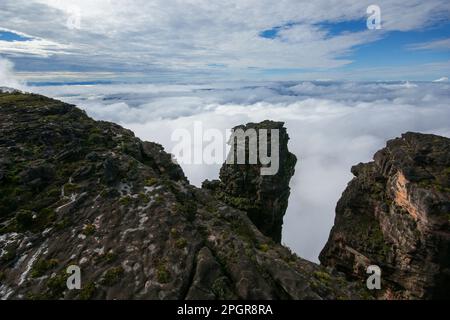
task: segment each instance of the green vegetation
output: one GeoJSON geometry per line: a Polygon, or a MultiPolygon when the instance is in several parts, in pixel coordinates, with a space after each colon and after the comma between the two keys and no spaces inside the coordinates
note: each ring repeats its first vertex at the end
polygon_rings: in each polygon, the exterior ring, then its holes
{"type": "Polygon", "coordinates": [[[186,247],[187,243],[187,241],[185,238],[181,237],[180,236],[178,231],[176,228],[172,228],[170,231],[171,236],[175,239],[176,239],[175,243],[175,247],[179,248],[177,249],[182,249],[186,247]]]}
{"type": "Polygon", "coordinates": [[[233,299],[233,295],[229,288],[228,282],[226,278],[227,277],[221,277],[216,279],[213,283],[211,288],[216,298],[223,299],[233,299]]]}
{"type": "Polygon", "coordinates": [[[7,249],[5,253],[3,255],[1,259],[5,262],[11,261],[11,260],[15,259],[16,255],[17,254],[15,249],[13,248],[9,248],[11,249],[7,249]]]}
{"type": "Polygon", "coordinates": [[[96,286],[94,282],[90,282],[81,289],[79,293],[78,298],[81,300],[91,300],[95,294],[96,290],[96,286]]]}
{"type": "Polygon", "coordinates": [[[69,275],[62,270],[57,274],[46,281],[44,291],[37,293],[31,293],[27,294],[27,298],[31,300],[53,300],[62,298],[63,295],[67,288],[66,282],[69,275]]]}
{"type": "Polygon", "coordinates": [[[115,261],[116,259],[117,261],[118,255],[112,251],[110,251],[104,255],[104,258],[106,262],[110,263],[115,261]]]}
{"type": "Polygon", "coordinates": [[[41,210],[37,213],[33,211],[25,209],[21,209],[17,211],[13,219],[5,226],[0,229],[0,234],[10,232],[23,232],[27,231],[38,232],[42,232],[45,228],[49,227],[53,224],[56,219],[55,213],[52,209],[46,208],[41,210]]]}
{"type": "Polygon", "coordinates": [[[253,245],[257,242],[256,236],[255,235],[253,231],[249,225],[243,221],[239,220],[234,220],[230,222],[234,232],[239,236],[246,242],[253,245]]]}
{"type": "Polygon", "coordinates": [[[42,276],[46,274],[49,270],[53,269],[58,266],[58,262],[59,263],[57,259],[41,259],[36,262],[33,266],[31,270],[30,275],[32,278],[37,278],[42,276]]]}
{"type": "Polygon", "coordinates": [[[139,159],[141,155],[139,145],[136,141],[132,140],[128,140],[130,141],[122,141],[120,147],[122,152],[131,156],[136,159],[139,159]]]}
{"type": "Polygon", "coordinates": [[[107,286],[111,286],[117,283],[124,273],[124,271],[122,267],[114,267],[106,271],[101,280],[101,284],[107,286]]]}
{"type": "MultiPolygon", "coordinates": [[[[450,188],[448,186],[444,185],[439,181],[435,179],[426,179],[428,180],[423,180],[418,182],[418,186],[425,189],[430,189],[432,188],[438,191],[446,193],[450,192],[450,188]]],[[[450,174],[446,172],[448,171],[444,171],[444,174],[448,175],[450,174]]]]}
{"type": "Polygon", "coordinates": [[[180,238],[176,240],[176,247],[180,249],[181,249],[185,248],[187,244],[187,240],[184,238],[180,238]]]}
{"type": "Polygon", "coordinates": [[[56,218],[56,214],[54,210],[49,208],[45,208],[41,210],[40,210],[37,216],[36,222],[39,229],[41,230],[50,226],[55,222],[56,218]]]}
{"type": "Polygon", "coordinates": [[[150,201],[150,197],[143,192],[140,192],[138,196],[140,202],[147,203],[150,201]]]}
{"type": "Polygon", "coordinates": [[[63,271],[61,271],[61,272],[52,278],[50,278],[47,282],[47,292],[46,297],[47,295],[48,299],[53,299],[60,298],[64,292],[67,288],[67,284],[66,283],[69,276],[63,271]]]}
{"type": "Polygon", "coordinates": [[[176,211],[182,213],[188,220],[189,221],[193,221],[197,212],[197,205],[194,201],[190,200],[186,201],[182,202],[184,203],[176,203],[175,207],[176,211]]]}
{"type": "Polygon", "coordinates": [[[91,224],[86,224],[83,229],[82,232],[85,236],[89,236],[94,234],[96,230],[96,229],[95,225],[91,224]]]}
{"type": "Polygon", "coordinates": [[[250,199],[242,197],[234,197],[221,192],[221,193],[218,194],[218,198],[222,200],[233,207],[244,211],[248,211],[254,209],[258,208],[257,207],[250,199]]]}
{"type": "Polygon", "coordinates": [[[47,194],[48,197],[52,198],[59,199],[59,198],[61,194],[61,192],[59,188],[52,188],[48,190],[46,194],[47,194]]]}
{"type": "Polygon", "coordinates": [[[270,248],[268,244],[261,244],[259,247],[260,250],[264,252],[267,252],[269,249],[270,248]]]}
{"type": "Polygon", "coordinates": [[[167,283],[170,281],[171,277],[169,272],[165,264],[159,264],[156,271],[156,274],[158,282],[163,283],[167,283]]]}
{"type": "Polygon", "coordinates": [[[320,281],[322,283],[327,285],[329,284],[331,280],[331,276],[327,273],[323,271],[315,271],[314,273],[314,277],[320,281]]]}
{"type": "Polygon", "coordinates": [[[158,179],[156,178],[152,178],[154,177],[150,178],[149,178],[145,180],[145,185],[148,186],[153,186],[157,184],[158,183],[158,179]]]}
{"type": "Polygon", "coordinates": [[[32,225],[33,227],[34,219],[33,217],[35,214],[29,210],[19,210],[16,214],[15,219],[17,230],[21,231],[25,231],[31,229],[32,225]]]}
{"type": "Polygon", "coordinates": [[[68,217],[64,217],[63,219],[55,224],[55,229],[58,230],[62,230],[69,226],[70,222],[69,218],[68,217]]]}
{"type": "Polygon", "coordinates": [[[444,169],[443,173],[448,176],[450,176],[450,167],[446,167],[448,168],[444,169]]]}
{"type": "Polygon", "coordinates": [[[176,228],[171,228],[170,232],[173,237],[178,237],[178,232],[176,228]]]}
{"type": "Polygon", "coordinates": [[[80,188],[81,187],[76,184],[72,183],[66,183],[64,186],[64,192],[66,196],[67,196],[71,194],[79,192],[80,188]]]}
{"type": "Polygon", "coordinates": [[[100,263],[105,262],[108,264],[109,264],[117,260],[118,256],[117,253],[113,252],[114,251],[110,251],[104,254],[100,255],[99,254],[96,258],[96,263],[100,263]]]}
{"type": "Polygon", "coordinates": [[[391,248],[387,243],[385,240],[384,236],[379,226],[374,226],[368,230],[368,235],[367,239],[368,243],[374,248],[379,250],[375,251],[378,252],[384,257],[386,257],[389,253],[391,249],[391,248]]]}
{"type": "Polygon", "coordinates": [[[93,145],[96,146],[103,143],[104,141],[104,136],[100,134],[96,133],[91,133],[88,137],[87,142],[89,145],[93,145]]]}
{"type": "Polygon", "coordinates": [[[165,204],[164,203],[164,199],[161,195],[157,194],[159,195],[156,195],[154,199],[156,204],[159,205],[165,204]]]}
{"type": "Polygon", "coordinates": [[[133,199],[129,196],[125,196],[120,198],[119,203],[124,206],[129,206],[132,200],[133,199]]]}

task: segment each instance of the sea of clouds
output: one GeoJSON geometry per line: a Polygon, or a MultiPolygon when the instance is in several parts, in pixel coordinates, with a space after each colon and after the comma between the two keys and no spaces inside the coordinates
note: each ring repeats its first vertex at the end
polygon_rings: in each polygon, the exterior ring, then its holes
{"type": "MultiPolygon", "coordinates": [[[[204,129],[217,128],[223,132],[239,124],[261,121],[267,119],[284,121],[290,136],[289,148],[299,159],[291,184],[292,192],[283,228],[283,242],[304,258],[315,261],[324,245],[334,221],[334,210],[338,199],[352,177],[349,169],[356,163],[370,161],[374,153],[385,145],[386,141],[408,131],[433,133],[450,137],[450,84],[446,82],[440,83],[418,82],[343,82],[312,81],[306,82],[235,82],[208,84],[117,84],[42,86],[32,87],[28,89],[78,105],[94,118],[116,122],[132,130],[142,139],[159,142],[170,152],[176,143],[170,139],[174,130],[184,128],[192,132],[194,121],[201,121],[204,129]]],[[[217,178],[220,164],[208,165],[181,165],[192,184],[200,185],[203,180],[217,178]]]]}

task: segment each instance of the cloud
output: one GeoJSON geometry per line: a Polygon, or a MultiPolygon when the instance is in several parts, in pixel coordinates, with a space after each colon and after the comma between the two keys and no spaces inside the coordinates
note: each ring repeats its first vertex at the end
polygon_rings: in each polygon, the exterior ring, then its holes
{"type": "Polygon", "coordinates": [[[434,83],[444,82],[448,82],[449,80],[449,78],[447,77],[441,77],[441,78],[433,80],[434,83]]]}
{"type": "Polygon", "coordinates": [[[409,46],[410,49],[415,50],[450,50],[450,38],[446,38],[448,39],[443,39],[426,42],[419,43],[409,46]]]}
{"type": "Polygon", "coordinates": [[[351,63],[348,54],[357,47],[377,40],[390,31],[406,31],[422,29],[437,21],[448,18],[450,11],[447,0],[434,0],[426,1],[381,0],[377,2],[382,11],[383,30],[379,32],[362,31],[336,35],[331,34],[321,23],[332,25],[346,21],[365,20],[366,8],[372,1],[336,0],[301,1],[295,0],[274,1],[268,0],[249,0],[244,2],[239,0],[211,1],[202,0],[184,1],[157,0],[151,1],[137,0],[124,2],[112,0],[80,0],[76,2],[63,0],[3,0],[0,5],[0,15],[1,27],[22,32],[41,40],[19,43],[1,43],[0,53],[11,55],[25,55],[29,64],[42,65],[42,61],[29,56],[52,55],[52,63],[48,67],[73,70],[81,66],[92,70],[139,71],[146,74],[167,72],[192,74],[217,73],[217,65],[227,66],[221,72],[236,78],[253,75],[250,68],[268,69],[275,68],[337,68],[351,63]],[[279,39],[268,39],[260,36],[262,31],[285,25],[294,22],[294,27],[281,30],[279,39]],[[68,28],[67,23],[74,11],[80,13],[80,28],[68,28]],[[72,10],[75,5],[79,10],[72,10]]]}
{"type": "MultiPolygon", "coordinates": [[[[334,220],[334,208],[348,181],[352,178],[350,167],[360,162],[370,161],[374,153],[385,145],[386,140],[396,137],[407,131],[414,131],[434,133],[450,137],[450,83],[377,82],[365,83],[321,81],[304,82],[236,82],[187,85],[156,84],[37,87],[33,90],[79,105],[95,118],[117,122],[134,131],[141,139],[162,143],[169,152],[175,144],[169,137],[175,129],[184,128],[192,132],[194,121],[201,121],[205,130],[209,128],[216,128],[224,132],[235,125],[268,119],[285,121],[290,137],[289,148],[299,159],[294,177],[291,182],[292,192],[283,230],[283,241],[303,257],[316,261],[319,253],[325,243],[334,220]]],[[[220,165],[181,165],[192,183],[200,185],[203,180],[217,178],[220,165]]]]}
{"type": "Polygon", "coordinates": [[[8,60],[0,57],[0,87],[7,87],[16,89],[23,90],[25,86],[24,85],[19,78],[15,75],[14,70],[14,65],[8,60]]]}

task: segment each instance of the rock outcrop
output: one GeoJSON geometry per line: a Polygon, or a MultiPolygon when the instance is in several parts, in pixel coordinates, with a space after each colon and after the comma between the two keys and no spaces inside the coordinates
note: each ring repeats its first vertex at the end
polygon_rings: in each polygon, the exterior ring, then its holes
{"type": "MultiPolygon", "coordinates": [[[[0,299],[7,299],[313,299],[362,298],[368,295],[357,283],[348,283],[341,275],[329,273],[325,268],[302,259],[260,232],[250,220],[246,212],[235,208],[216,198],[210,190],[197,188],[189,184],[180,167],[171,161],[171,157],[160,145],[136,139],[132,132],[112,123],[93,120],[78,108],[43,96],[16,92],[0,94],[0,299]],[[66,287],[67,269],[72,264],[81,268],[81,290],[70,290],[66,287]]],[[[284,179],[292,174],[290,165],[284,179]]]]}
{"type": "MultiPolygon", "coordinates": [[[[220,170],[220,181],[205,181],[203,187],[213,190],[217,197],[232,207],[245,211],[251,220],[261,232],[278,243],[281,241],[281,233],[284,216],[287,208],[290,191],[289,182],[294,173],[297,157],[288,151],[288,145],[289,137],[283,122],[264,121],[260,123],[252,123],[235,127],[233,131],[240,130],[247,132],[254,129],[259,143],[261,138],[260,130],[278,130],[278,148],[274,148],[278,153],[277,169],[275,174],[262,175],[260,170],[263,166],[259,160],[254,164],[249,164],[249,145],[248,140],[245,146],[246,164],[231,164],[225,163],[220,170]]],[[[230,145],[234,150],[234,162],[236,163],[238,144],[236,139],[231,139],[230,145]]],[[[266,139],[268,145],[267,149],[271,151],[271,136],[267,135],[266,139]]],[[[258,155],[260,149],[258,145],[258,155]]]]}
{"type": "Polygon", "coordinates": [[[377,294],[381,298],[404,299],[419,299],[450,298],[450,139],[429,134],[405,133],[402,137],[389,141],[386,147],[375,154],[373,162],[357,165],[351,169],[355,177],[348,185],[337,205],[335,223],[327,243],[320,256],[321,263],[345,273],[351,278],[367,278],[366,267],[370,265],[378,265],[382,271],[382,290],[377,294]]]}

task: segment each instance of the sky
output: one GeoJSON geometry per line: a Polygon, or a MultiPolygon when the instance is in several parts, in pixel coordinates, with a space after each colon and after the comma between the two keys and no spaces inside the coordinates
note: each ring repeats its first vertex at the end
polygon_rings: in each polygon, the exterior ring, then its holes
{"type": "Polygon", "coordinates": [[[12,62],[25,79],[37,81],[146,81],[171,82],[175,81],[236,80],[309,80],[322,79],[345,80],[434,80],[448,75],[450,68],[450,5],[448,0],[377,0],[320,0],[312,1],[290,0],[223,0],[219,1],[201,0],[145,0],[123,1],[116,0],[78,1],[52,0],[1,0],[0,5],[0,56],[12,62]],[[367,29],[367,7],[373,3],[380,8],[381,29],[367,29]]]}
{"type": "MultiPolygon", "coordinates": [[[[367,162],[387,141],[409,131],[432,133],[450,137],[450,9],[448,0],[333,1],[265,0],[214,1],[208,0],[98,1],[28,0],[0,0],[0,85],[43,94],[77,105],[95,119],[112,121],[132,130],[140,139],[161,143],[170,153],[175,143],[171,138],[172,131],[182,128],[192,132],[194,123],[200,121],[205,129],[212,128],[224,131],[240,124],[268,119],[285,122],[290,137],[289,148],[299,159],[291,185],[292,190],[283,228],[283,242],[304,258],[316,261],[333,225],[335,205],[352,177],[350,168],[360,162],[367,162]],[[367,29],[367,6],[377,4],[381,13],[381,29],[367,29]]],[[[181,164],[191,183],[200,186],[203,179],[217,179],[220,164],[204,165],[181,164]]]]}

